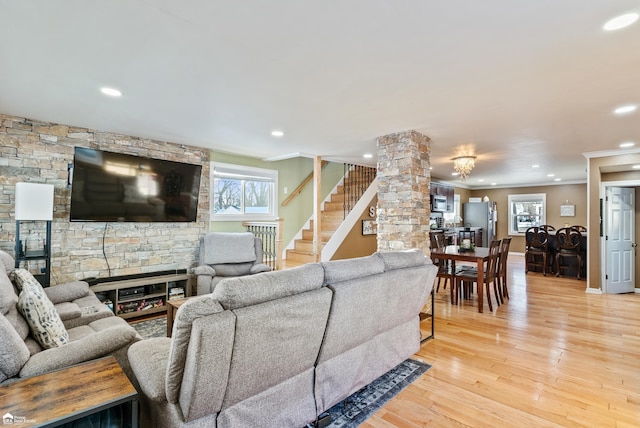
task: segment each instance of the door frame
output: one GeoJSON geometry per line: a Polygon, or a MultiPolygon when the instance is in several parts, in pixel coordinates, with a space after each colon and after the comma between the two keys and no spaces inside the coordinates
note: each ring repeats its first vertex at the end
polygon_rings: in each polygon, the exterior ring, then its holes
{"type": "MultiPolygon", "coordinates": [[[[640,187],[640,180],[623,180],[621,181],[607,181],[601,182],[599,198],[603,201],[602,212],[603,217],[601,219],[603,230],[603,233],[606,226],[604,215],[606,214],[605,198],[607,189],[610,187],[614,187],[631,188],[640,187]]],[[[600,269],[600,276],[601,292],[606,293],[606,241],[604,236],[599,236],[600,242],[600,266],[605,267],[600,269]]],[[[634,293],[640,293],[640,288],[636,287],[634,289],[634,293]]],[[[599,231],[597,231],[598,235],[599,231]]],[[[634,261],[635,263],[635,256],[634,261]]]]}

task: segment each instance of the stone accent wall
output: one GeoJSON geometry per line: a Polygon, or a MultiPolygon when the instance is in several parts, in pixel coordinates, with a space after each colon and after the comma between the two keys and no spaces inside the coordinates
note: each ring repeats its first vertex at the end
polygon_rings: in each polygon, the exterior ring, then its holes
{"type": "MultiPolygon", "coordinates": [[[[52,225],[52,264],[51,285],[91,277],[103,277],[188,268],[196,266],[199,239],[209,228],[209,152],[201,148],[34,120],[0,114],[0,249],[15,255],[15,185],[18,181],[54,184],[54,219],[52,225]],[[77,146],[202,165],[197,221],[192,223],[133,223],[69,222],[71,190],[67,188],[68,164],[72,163],[74,150],[77,146]]],[[[21,227],[21,239],[26,230],[21,227]]]]}
{"type": "Polygon", "coordinates": [[[408,131],[384,136],[377,138],[378,154],[378,193],[377,220],[378,226],[377,243],[379,251],[397,251],[418,248],[428,255],[430,245],[429,236],[430,201],[429,196],[430,174],[430,138],[414,131],[408,131]]]}

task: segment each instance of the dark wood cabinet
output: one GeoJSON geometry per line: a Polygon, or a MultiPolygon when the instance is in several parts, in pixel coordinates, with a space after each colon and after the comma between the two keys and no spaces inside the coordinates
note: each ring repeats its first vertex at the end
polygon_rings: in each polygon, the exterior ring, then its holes
{"type": "Polygon", "coordinates": [[[433,196],[444,196],[446,199],[446,213],[454,213],[454,186],[438,182],[431,181],[430,186],[430,194],[433,200],[433,196]]]}

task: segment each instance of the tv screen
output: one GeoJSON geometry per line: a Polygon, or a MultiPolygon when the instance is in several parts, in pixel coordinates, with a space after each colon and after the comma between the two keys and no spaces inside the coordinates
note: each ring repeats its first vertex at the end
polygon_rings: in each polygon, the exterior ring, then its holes
{"type": "Polygon", "coordinates": [[[70,216],[70,221],[141,222],[194,222],[196,218],[202,165],[197,165],[85,148],[76,147],[74,153],[70,216]]]}

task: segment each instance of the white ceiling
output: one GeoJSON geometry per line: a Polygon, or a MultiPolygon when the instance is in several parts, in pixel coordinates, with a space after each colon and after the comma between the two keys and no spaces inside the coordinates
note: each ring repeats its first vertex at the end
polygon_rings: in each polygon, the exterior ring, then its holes
{"type": "Polygon", "coordinates": [[[139,0],[0,0],[0,112],[7,114],[269,158],[305,154],[362,164],[365,151],[375,153],[377,136],[414,129],[432,138],[432,176],[452,180],[452,156],[467,151],[479,157],[466,187],[511,186],[554,183],[546,174],[554,173],[566,183],[587,181],[585,152],[617,150],[620,142],[633,141],[640,147],[640,111],[617,117],[611,111],[620,104],[640,104],[640,22],[612,33],[601,30],[606,20],[627,12],[640,12],[639,0],[483,0],[327,0],[323,1],[139,0]],[[98,91],[105,85],[123,90],[122,98],[107,98],[98,91]],[[286,134],[278,139],[269,134],[279,128],[286,134]]]}

